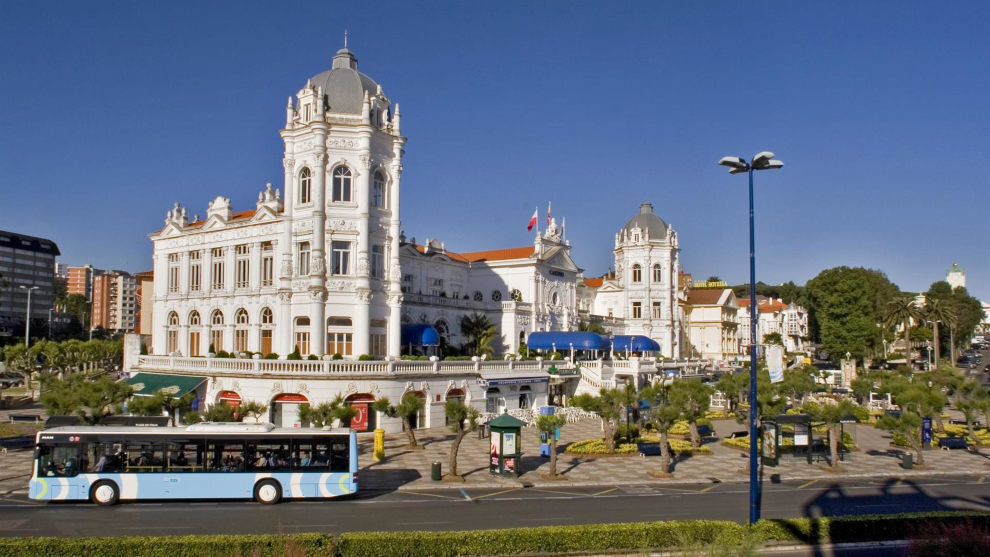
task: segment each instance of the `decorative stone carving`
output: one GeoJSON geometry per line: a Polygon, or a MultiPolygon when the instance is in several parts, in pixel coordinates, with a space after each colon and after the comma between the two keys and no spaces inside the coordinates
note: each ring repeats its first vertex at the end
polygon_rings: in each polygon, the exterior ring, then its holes
{"type": "Polygon", "coordinates": [[[355,223],[344,219],[327,219],[327,231],[357,231],[357,227],[355,223]]]}
{"type": "Polygon", "coordinates": [[[344,392],[344,394],[345,398],[358,392],[358,389],[355,383],[351,382],[353,383],[348,383],[348,384],[344,392]]]}
{"type": "Polygon", "coordinates": [[[275,381],[277,382],[273,382],[272,386],[271,391],[272,394],[276,394],[284,392],[283,390],[282,383],[279,381],[275,381]]]}
{"type": "Polygon", "coordinates": [[[326,143],[327,147],[339,148],[352,149],[358,146],[358,144],[355,140],[349,139],[332,137],[327,139],[326,143]]]}
{"type": "Polygon", "coordinates": [[[287,291],[281,290],[283,291],[279,291],[277,295],[280,303],[283,304],[287,304],[291,301],[292,295],[292,291],[287,291]]]}
{"type": "Polygon", "coordinates": [[[287,157],[283,159],[283,163],[284,167],[288,172],[292,172],[294,167],[295,162],[296,161],[292,158],[287,157]]]}
{"type": "Polygon", "coordinates": [[[298,234],[301,233],[311,232],[313,229],[313,224],[312,220],[307,219],[305,220],[298,220],[293,223],[293,232],[298,234]]]}
{"type": "Polygon", "coordinates": [[[314,155],[315,166],[319,167],[323,167],[326,163],[327,157],[325,153],[319,152],[314,155]]]}
{"type": "Polygon", "coordinates": [[[318,287],[310,290],[310,294],[313,301],[320,302],[325,302],[326,300],[327,294],[325,290],[318,287]]]}
{"type": "Polygon", "coordinates": [[[310,276],[323,277],[326,272],[326,264],[324,255],[322,251],[314,251],[311,257],[311,263],[312,267],[310,276]]]}
{"type": "Polygon", "coordinates": [[[361,155],[359,158],[361,166],[364,170],[369,170],[371,165],[371,158],[367,155],[361,155]]]}
{"type": "Polygon", "coordinates": [[[308,394],[309,392],[309,388],[307,384],[303,383],[299,383],[297,388],[298,392],[304,394],[308,394]]]}
{"type": "Polygon", "coordinates": [[[361,303],[369,303],[372,297],[372,293],[370,289],[366,288],[357,288],[355,292],[355,300],[361,303]]]}
{"type": "Polygon", "coordinates": [[[354,289],[354,284],[352,280],[344,279],[335,279],[327,282],[326,286],[328,290],[333,291],[348,291],[354,289]]]}
{"type": "Polygon", "coordinates": [[[369,264],[367,256],[363,253],[358,257],[357,266],[357,276],[367,276],[369,271],[369,264]]]}
{"type": "Polygon", "coordinates": [[[401,306],[402,302],[403,302],[404,298],[401,294],[393,294],[388,297],[388,305],[392,307],[397,307],[401,306]]]}
{"type": "Polygon", "coordinates": [[[379,385],[376,383],[371,383],[368,389],[370,393],[377,395],[379,395],[381,391],[379,385]]]}

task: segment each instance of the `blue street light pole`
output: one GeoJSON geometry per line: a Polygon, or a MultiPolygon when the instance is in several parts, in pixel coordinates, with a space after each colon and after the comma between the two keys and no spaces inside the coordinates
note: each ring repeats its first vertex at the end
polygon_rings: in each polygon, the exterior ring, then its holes
{"type": "Polygon", "coordinates": [[[756,280],[755,265],[755,232],[753,170],[777,169],[783,166],[782,162],[773,159],[774,153],[764,151],[758,154],[748,163],[740,157],[723,157],[718,164],[729,167],[730,174],[748,173],[749,185],[750,292],[750,407],[749,411],[750,465],[750,489],[749,524],[755,524],[759,518],[758,459],[757,446],[758,442],[757,419],[757,355],[756,351],[757,341],[756,337],[758,314],[755,285],[756,280]]]}

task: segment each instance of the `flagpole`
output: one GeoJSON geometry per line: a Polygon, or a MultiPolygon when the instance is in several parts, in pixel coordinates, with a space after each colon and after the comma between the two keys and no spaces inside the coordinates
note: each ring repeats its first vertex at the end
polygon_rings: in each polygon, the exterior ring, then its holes
{"type": "Polygon", "coordinates": [[[536,226],[537,235],[538,237],[540,233],[539,220],[540,222],[539,215],[539,210],[538,205],[535,209],[536,215],[537,213],[536,226]]]}

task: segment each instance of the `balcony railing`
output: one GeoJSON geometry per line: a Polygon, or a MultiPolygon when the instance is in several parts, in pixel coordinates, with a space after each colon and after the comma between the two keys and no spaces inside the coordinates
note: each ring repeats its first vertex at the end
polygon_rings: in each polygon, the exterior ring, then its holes
{"type": "Polygon", "coordinates": [[[325,377],[383,375],[389,376],[460,375],[490,371],[530,372],[547,371],[554,365],[561,374],[573,373],[574,365],[568,360],[517,361],[511,360],[446,361],[400,360],[351,361],[347,360],[281,360],[159,356],[151,355],[139,355],[131,371],[186,373],[209,375],[288,376],[321,376],[325,377]]]}

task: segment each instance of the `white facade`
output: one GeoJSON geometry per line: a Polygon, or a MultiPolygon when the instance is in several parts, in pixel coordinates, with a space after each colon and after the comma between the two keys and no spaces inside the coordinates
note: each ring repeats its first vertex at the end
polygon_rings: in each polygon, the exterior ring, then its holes
{"type": "Polygon", "coordinates": [[[344,48],[334,57],[332,69],[313,77],[286,106],[286,127],[280,132],[284,142],[285,199],[269,185],[260,195],[254,212],[234,213],[227,198],[218,197],[209,205],[206,221],[189,223],[185,209],[177,205],[168,214],[164,229],[154,234],[155,296],[153,352],[205,355],[212,344],[216,351],[288,354],[298,347],[302,355],[340,354],[351,357],[366,354],[398,354],[400,318],[399,223],[399,185],[404,139],[401,135],[398,105],[393,108],[379,85],[357,70],[357,59],[344,48]]]}
{"type": "Polygon", "coordinates": [[[696,289],[688,292],[684,308],[687,329],[693,356],[718,362],[724,362],[736,358],[740,353],[740,344],[738,334],[738,304],[732,289],[696,289]]]}
{"type": "Polygon", "coordinates": [[[966,284],[966,277],[964,271],[959,267],[958,263],[953,263],[953,266],[947,270],[945,282],[948,282],[952,289],[959,287],[965,288],[966,284]]]}
{"type": "MultiPolygon", "coordinates": [[[[805,308],[794,303],[785,304],[779,299],[766,299],[758,297],[759,313],[759,319],[757,325],[757,344],[764,344],[764,337],[771,333],[779,333],[784,346],[787,352],[802,352],[806,350],[806,340],[808,336],[808,312],[805,308]]],[[[738,328],[742,351],[746,352],[750,343],[750,316],[749,299],[739,299],[738,328]]]]}
{"type": "Polygon", "coordinates": [[[663,357],[678,358],[681,354],[681,334],[682,325],[678,303],[679,247],[677,233],[654,212],[651,203],[642,203],[638,212],[615,236],[614,258],[615,272],[603,278],[601,286],[586,280],[582,295],[587,301],[591,314],[615,319],[612,332],[618,334],[647,336],[659,343],[663,357]]]}

